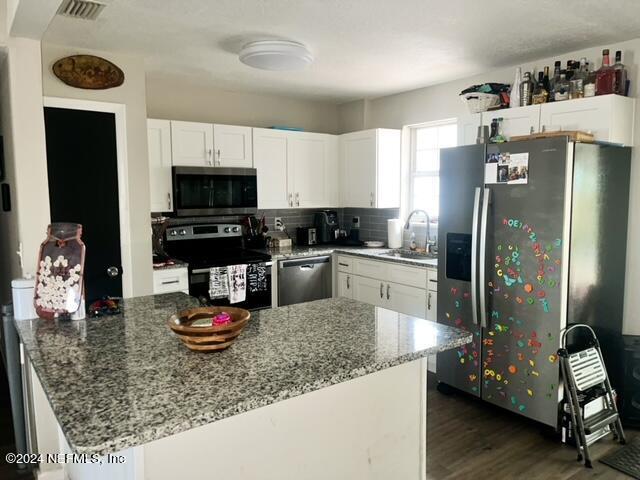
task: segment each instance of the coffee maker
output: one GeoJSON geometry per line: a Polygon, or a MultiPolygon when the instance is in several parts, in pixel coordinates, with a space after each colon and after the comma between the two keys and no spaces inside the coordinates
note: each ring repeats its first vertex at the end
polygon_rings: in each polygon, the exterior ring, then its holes
{"type": "Polygon", "coordinates": [[[336,238],[336,232],[339,228],[338,217],[337,211],[333,210],[325,210],[314,213],[314,225],[316,229],[317,243],[321,244],[335,242],[336,238]]]}

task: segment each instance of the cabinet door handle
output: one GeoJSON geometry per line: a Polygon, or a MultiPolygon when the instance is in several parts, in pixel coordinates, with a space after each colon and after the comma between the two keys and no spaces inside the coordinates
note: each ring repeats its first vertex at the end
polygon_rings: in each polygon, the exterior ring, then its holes
{"type": "Polygon", "coordinates": [[[288,194],[289,202],[288,201],[289,205],[289,206],[293,207],[293,201],[292,197],[293,197],[291,193],[288,194]]]}
{"type": "Polygon", "coordinates": [[[167,193],[167,206],[168,210],[171,210],[171,193],[167,193]]]}
{"type": "Polygon", "coordinates": [[[428,294],[428,304],[427,306],[428,310],[431,310],[431,297],[432,295],[430,291],[428,294]]]}
{"type": "Polygon", "coordinates": [[[373,207],[374,205],[374,194],[375,193],[371,192],[370,197],[370,206],[373,207]]]}
{"type": "Polygon", "coordinates": [[[178,284],[180,283],[179,280],[169,280],[167,281],[162,281],[161,284],[164,285],[178,284]]]}
{"type": "Polygon", "coordinates": [[[343,263],[339,262],[339,265],[344,267],[348,267],[350,265],[343,263]]]}
{"type": "Polygon", "coordinates": [[[346,281],[347,290],[348,289],[350,289],[350,276],[347,276],[346,281]]]}
{"type": "Polygon", "coordinates": [[[221,151],[219,148],[216,152],[217,158],[218,159],[217,162],[220,167],[221,165],[221,151]]]}
{"type": "Polygon", "coordinates": [[[391,299],[390,298],[390,286],[391,285],[387,284],[386,295],[387,300],[391,299]]]}
{"type": "Polygon", "coordinates": [[[300,202],[299,197],[300,197],[299,192],[296,192],[296,196],[295,194],[296,200],[296,206],[300,206],[300,202]]]}
{"type": "Polygon", "coordinates": [[[208,159],[208,163],[213,166],[214,165],[213,158],[213,153],[212,149],[208,149],[207,153],[208,159]]]}
{"type": "Polygon", "coordinates": [[[381,281],[380,286],[380,298],[383,298],[383,284],[381,281]]]}

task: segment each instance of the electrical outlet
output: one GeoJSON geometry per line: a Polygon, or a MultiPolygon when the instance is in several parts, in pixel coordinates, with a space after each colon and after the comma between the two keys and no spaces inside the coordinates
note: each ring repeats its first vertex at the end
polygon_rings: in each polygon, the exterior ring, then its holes
{"type": "Polygon", "coordinates": [[[283,231],[284,229],[284,224],[282,220],[282,217],[275,217],[274,222],[276,231],[283,231]]]}
{"type": "Polygon", "coordinates": [[[351,227],[359,229],[360,227],[360,217],[358,216],[353,216],[352,219],[351,227]]]}

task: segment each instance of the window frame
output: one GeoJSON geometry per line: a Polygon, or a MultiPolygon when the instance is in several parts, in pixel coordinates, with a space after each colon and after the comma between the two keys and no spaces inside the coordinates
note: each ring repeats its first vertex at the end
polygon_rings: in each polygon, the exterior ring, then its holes
{"type": "MultiPolygon", "coordinates": [[[[427,128],[437,128],[452,125],[456,127],[456,146],[458,145],[457,118],[452,118],[438,121],[424,123],[411,126],[409,130],[410,135],[409,148],[410,152],[409,159],[409,172],[408,179],[409,183],[408,190],[408,212],[412,211],[416,209],[416,205],[414,205],[414,186],[416,178],[439,178],[440,174],[440,168],[436,171],[417,171],[417,134],[419,130],[427,128]]],[[[430,220],[437,223],[439,214],[430,220]]]]}

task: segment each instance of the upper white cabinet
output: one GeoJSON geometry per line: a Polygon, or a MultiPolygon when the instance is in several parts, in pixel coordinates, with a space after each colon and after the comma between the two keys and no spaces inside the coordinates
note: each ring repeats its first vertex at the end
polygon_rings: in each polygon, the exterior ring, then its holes
{"type": "Polygon", "coordinates": [[[507,138],[541,132],[545,127],[570,131],[584,131],[593,133],[596,141],[609,142],[629,146],[633,146],[635,99],[616,95],[606,95],[594,97],[548,103],[523,107],[502,109],[473,115],[465,115],[458,117],[458,145],[475,144],[478,124],[489,126],[494,118],[503,118],[502,132],[507,138]]]}
{"type": "Polygon", "coordinates": [[[252,127],[177,121],[171,121],[172,157],[174,166],[208,166],[253,168],[252,146],[252,127]]]}
{"type": "Polygon", "coordinates": [[[482,114],[478,113],[479,114],[470,114],[459,116],[457,119],[457,146],[475,144],[476,142],[478,131],[478,127],[482,125],[482,114]]]}
{"type": "Polygon", "coordinates": [[[214,159],[215,166],[228,167],[236,167],[253,168],[252,140],[252,127],[216,124],[213,124],[213,131],[214,159]]]}
{"type": "Polygon", "coordinates": [[[258,177],[258,208],[311,208],[334,207],[338,205],[337,138],[332,135],[301,132],[293,132],[256,128],[253,131],[253,155],[258,177]]]}
{"type": "Polygon", "coordinates": [[[344,207],[384,208],[396,208],[400,206],[400,164],[401,134],[400,130],[384,129],[375,129],[340,135],[340,159],[342,166],[341,200],[344,207]]]}
{"type": "Polygon", "coordinates": [[[172,164],[171,155],[171,130],[170,121],[165,120],[147,119],[149,173],[150,179],[150,203],[152,212],[164,212],[173,210],[172,187],[172,179],[171,168],[172,164]]]}
{"type": "Polygon", "coordinates": [[[171,121],[172,164],[175,166],[214,166],[213,124],[191,122],[175,121],[171,121]]]}
{"type": "Polygon", "coordinates": [[[616,95],[607,95],[580,99],[542,104],[540,122],[541,127],[560,127],[564,130],[574,130],[587,131],[593,133],[596,140],[620,144],[628,146],[633,145],[633,138],[635,99],[616,95]]]}
{"type": "Polygon", "coordinates": [[[494,118],[502,118],[502,134],[508,138],[513,136],[526,135],[533,133],[538,133],[540,130],[540,115],[541,105],[531,105],[524,107],[503,109],[489,112],[482,113],[482,124],[490,127],[491,123],[494,118]]]}
{"type": "Polygon", "coordinates": [[[287,165],[287,151],[288,139],[287,132],[273,129],[253,128],[253,147],[254,165],[257,171],[258,208],[265,209],[290,208],[292,200],[289,196],[287,165]]]}

